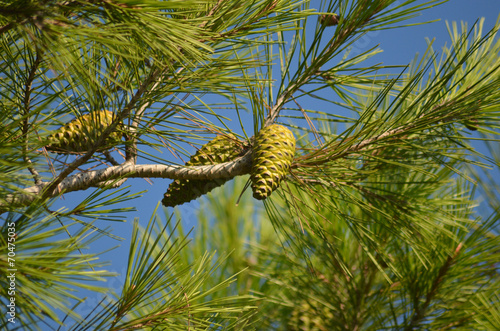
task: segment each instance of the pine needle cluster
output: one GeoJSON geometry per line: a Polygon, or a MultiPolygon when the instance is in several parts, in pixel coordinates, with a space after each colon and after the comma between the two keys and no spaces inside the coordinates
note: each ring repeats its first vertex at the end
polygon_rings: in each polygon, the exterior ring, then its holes
{"type": "MultiPolygon", "coordinates": [[[[483,19],[471,26],[449,23],[450,44],[437,51],[431,41],[422,56],[405,66],[368,64],[381,51],[374,47],[353,55],[352,45],[367,33],[407,26],[405,21],[445,1],[337,0],[315,2],[282,0],[92,1],[17,1],[0,3],[0,245],[4,253],[15,249],[17,324],[13,329],[124,330],[331,330],[500,329],[499,220],[498,184],[500,116],[500,22],[491,31],[483,31],[483,19]],[[165,183],[226,183],[209,194],[204,189],[186,199],[169,200],[169,208],[199,197],[200,209],[186,216],[186,209],[166,210],[166,221],[158,210],[146,211],[150,221],[142,226],[135,219],[120,285],[112,291],[103,284],[117,275],[110,272],[95,248],[98,242],[121,240],[108,225],[110,221],[122,221],[143,192],[123,183],[134,176],[165,188],[165,183]],[[239,146],[229,158],[222,157],[228,146],[220,146],[203,154],[208,161],[189,163],[197,149],[218,136],[230,137],[239,146]],[[271,158],[287,145],[288,159],[277,173],[279,181],[264,185],[255,170],[277,165],[271,158]],[[270,142],[257,134],[278,127],[288,138],[273,137],[270,154],[257,149],[270,142]],[[260,193],[255,201],[246,190],[252,180],[260,193]],[[93,306],[81,293],[102,294],[93,306]],[[196,219],[193,232],[183,230],[190,216],[196,219]],[[85,120],[106,110],[106,119],[85,120]],[[85,304],[93,307],[83,315],[78,312],[85,304]]],[[[7,279],[2,276],[2,306],[9,301],[7,279]]],[[[4,275],[12,261],[2,252],[0,267],[4,275]]],[[[1,315],[0,328],[12,327],[6,314],[1,315]]],[[[179,185],[176,193],[186,195],[186,185],[179,185]]]]}

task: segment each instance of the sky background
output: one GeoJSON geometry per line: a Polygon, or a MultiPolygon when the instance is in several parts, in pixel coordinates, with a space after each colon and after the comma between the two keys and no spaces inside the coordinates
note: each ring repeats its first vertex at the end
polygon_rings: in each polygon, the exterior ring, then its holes
{"type": "MultiPolygon", "coordinates": [[[[418,17],[407,22],[412,23],[441,19],[439,22],[410,27],[372,32],[363,37],[355,43],[352,52],[361,52],[378,45],[384,52],[377,55],[372,61],[389,65],[406,65],[418,54],[422,55],[427,46],[426,38],[435,38],[434,49],[439,51],[444,44],[450,45],[450,40],[446,26],[446,21],[468,22],[469,28],[481,17],[485,18],[485,32],[492,28],[500,12],[500,0],[453,0],[424,12],[418,17]]],[[[146,226],[153,212],[166,190],[170,180],[164,179],[152,179],[153,185],[142,179],[129,179],[126,184],[132,186],[128,189],[132,192],[148,191],[141,197],[123,204],[127,206],[133,206],[138,210],[124,215],[123,223],[102,222],[96,224],[101,227],[112,226],[114,234],[125,239],[121,242],[107,238],[103,238],[93,244],[92,251],[102,251],[117,245],[122,246],[103,255],[102,259],[111,261],[111,266],[107,269],[120,273],[125,273],[133,218],[139,217],[141,225],[146,226]]],[[[199,206],[199,202],[195,201],[180,207],[183,217],[183,221],[186,229],[196,226],[196,212],[199,206]]],[[[81,201],[89,193],[83,192],[65,194],[64,200],[57,201],[52,209],[72,205],[81,201]]],[[[100,295],[94,298],[90,296],[87,303],[80,306],[77,310],[80,314],[88,313],[102,297],[100,295]]],[[[109,288],[120,289],[122,276],[108,281],[109,288]]],[[[253,124],[250,116],[246,133],[251,134],[253,124]]],[[[312,1],[311,8],[319,8],[319,2],[312,1]]],[[[162,206],[159,211],[163,218],[162,206]]],[[[247,190],[245,194],[251,194],[251,190],[247,190]]],[[[172,208],[168,208],[168,212],[172,213],[172,208]]],[[[310,109],[315,105],[308,105],[310,109]]],[[[415,1],[420,4],[424,1],[415,1]]],[[[85,293],[86,297],[90,293],[85,293]]]]}

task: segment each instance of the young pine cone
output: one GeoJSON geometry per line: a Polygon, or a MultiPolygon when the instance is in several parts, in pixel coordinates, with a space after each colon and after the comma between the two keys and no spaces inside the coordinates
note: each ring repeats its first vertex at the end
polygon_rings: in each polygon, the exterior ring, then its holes
{"type": "Polygon", "coordinates": [[[295,139],[292,132],[287,128],[280,125],[274,124],[260,130],[255,137],[252,156],[253,162],[251,172],[251,179],[252,183],[253,197],[259,200],[267,198],[272,192],[278,188],[281,181],[288,173],[295,153],[295,139]]]}
{"type": "Polygon", "coordinates": [[[319,21],[322,25],[327,26],[334,26],[338,24],[339,22],[340,16],[334,13],[330,13],[332,14],[324,14],[319,17],[319,21]]]}
{"type": "MultiPolygon", "coordinates": [[[[204,145],[194,154],[186,164],[188,166],[211,165],[228,162],[241,155],[245,148],[244,143],[240,141],[234,136],[230,138],[223,136],[218,136],[204,145]]],[[[228,179],[220,179],[198,180],[178,179],[173,181],[169,186],[161,203],[168,208],[188,202],[197,198],[224,184],[228,179]]]]}
{"type": "MultiPolygon", "coordinates": [[[[49,142],[45,149],[58,153],[81,152],[86,152],[93,146],[100,136],[112,122],[113,118],[113,112],[105,110],[95,111],[91,113],[83,115],[71,121],[49,136],[49,142]]],[[[103,151],[121,142],[121,133],[117,131],[110,133],[103,146],[99,147],[97,151],[103,151]]]]}

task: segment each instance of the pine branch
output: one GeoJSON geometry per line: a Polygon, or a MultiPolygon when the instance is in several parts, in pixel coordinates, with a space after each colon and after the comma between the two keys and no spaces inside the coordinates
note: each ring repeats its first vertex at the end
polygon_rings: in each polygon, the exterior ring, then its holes
{"type": "Polygon", "coordinates": [[[104,182],[119,178],[158,178],[181,179],[207,179],[230,178],[241,175],[248,174],[251,168],[251,153],[247,151],[247,154],[233,161],[214,165],[184,167],[186,166],[172,166],[156,164],[151,165],[137,165],[126,162],[121,165],[98,170],[75,174],[60,181],[56,187],[50,191],[52,184],[47,182],[27,188],[18,193],[12,194],[6,197],[5,202],[0,203],[0,208],[7,204],[24,205],[28,205],[35,200],[41,192],[45,192],[45,197],[50,198],[59,195],[59,192],[70,192],[88,189],[88,188],[98,186],[104,182]]]}
{"type": "MultiPolygon", "coordinates": [[[[344,147],[339,153],[328,154],[326,158],[321,157],[325,155],[318,154],[323,148],[314,150],[309,153],[298,158],[292,167],[296,168],[302,165],[300,162],[304,159],[306,166],[317,166],[331,161],[337,159],[343,158],[347,156],[361,151],[371,146],[384,141],[410,139],[415,139],[408,136],[413,131],[425,125],[451,122],[461,120],[460,116],[448,113],[453,111],[453,107],[459,100],[451,99],[453,100],[445,100],[433,107],[430,113],[426,113],[419,116],[410,123],[402,125],[394,129],[383,132],[373,137],[365,139],[348,147],[344,147]],[[318,155],[320,157],[315,160],[318,155]],[[444,112],[449,109],[449,112],[444,112]]],[[[343,140],[330,148],[333,150],[337,149],[343,144],[347,144],[356,138],[350,137],[343,140]]],[[[472,93],[468,90],[460,99],[466,98],[472,93]]]]}
{"type": "MultiPolygon", "coordinates": [[[[275,122],[278,116],[281,109],[284,105],[290,98],[293,94],[296,91],[303,85],[301,84],[296,83],[289,86],[286,91],[283,92],[277,99],[275,104],[271,110],[269,111],[268,115],[264,124],[264,127],[268,126],[275,122]]],[[[304,79],[307,81],[310,80],[311,76],[308,77],[304,79]]]]}
{"type": "MultiPolygon", "coordinates": [[[[126,160],[135,164],[137,157],[137,140],[132,137],[128,137],[131,144],[126,145],[126,160]]],[[[137,112],[137,115],[133,122],[134,128],[138,127],[143,115],[145,110],[152,102],[146,102],[141,106],[137,112]]],[[[207,18],[211,17],[220,5],[223,0],[219,0],[219,1],[210,11],[207,16],[207,18]]],[[[154,91],[160,84],[162,80],[159,80],[151,87],[150,92],[154,91]]],[[[200,24],[200,28],[203,28],[208,22],[208,20],[200,24]]],[[[182,67],[178,70],[177,74],[183,71],[186,67],[182,67]]],[[[179,52],[182,53],[182,48],[178,47],[179,52]]],[[[157,71],[156,76],[160,76],[157,71]]],[[[169,68],[165,68],[164,71],[169,68]]],[[[155,75],[155,72],[151,73],[155,75]]],[[[203,42],[203,40],[200,41],[203,42]]]]}
{"type": "MultiPolygon", "coordinates": [[[[157,79],[164,74],[167,67],[163,68],[157,68],[151,71],[149,75],[137,90],[135,94],[113,122],[101,135],[92,148],[90,148],[88,152],[78,159],[73,162],[57,176],[47,188],[45,193],[43,195],[44,199],[50,197],[51,193],[46,192],[53,192],[65,178],[80,166],[86,163],[100,146],[104,143],[109,135],[116,129],[117,125],[130,115],[130,113],[134,106],[139,102],[146,92],[150,93],[157,89],[161,82],[162,81],[157,79]]],[[[131,136],[128,137],[130,143],[126,145],[126,163],[136,164],[137,156],[137,144],[135,139],[131,136]]],[[[144,111],[151,102],[147,102],[142,105],[138,111],[138,118],[134,119],[134,125],[137,125],[141,118],[144,111]]],[[[209,16],[213,15],[218,8],[221,2],[218,2],[211,10],[208,15],[209,16]]],[[[208,20],[202,23],[199,27],[204,27],[208,22],[208,20]]],[[[178,47],[179,54],[183,52],[182,48],[178,47]]],[[[206,39],[202,39],[198,42],[202,43],[207,41],[206,39]]],[[[179,72],[185,68],[183,66],[179,72]]]]}
{"type": "Polygon", "coordinates": [[[28,169],[32,175],[35,183],[37,185],[41,184],[41,178],[38,172],[33,165],[31,160],[28,155],[28,142],[29,120],[29,114],[31,106],[31,100],[32,84],[35,78],[35,75],[41,61],[41,51],[37,48],[35,60],[30,69],[25,85],[24,97],[23,104],[24,104],[23,111],[22,131],[23,139],[23,159],[27,164],[28,169]]]}
{"type": "MultiPolygon", "coordinates": [[[[459,254],[463,244],[459,243],[455,250],[453,255],[448,257],[444,264],[441,267],[436,277],[433,282],[431,287],[429,291],[426,295],[426,300],[421,306],[417,303],[415,306],[415,312],[410,322],[405,329],[406,330],[410,331],[415,329],[421,321],[425,318],[425,314],[432,301],[436,295],[439,287],[450,268],[453,262],[459,254]]],[[[418,300],[418,296],[416,299],[418,300]]]]}
{"type": "MultiPolygon", "coordinates": [[[[120,118],[118,122],[119,123],[129,115],[131,110],[145,92],[151,83],[161,76],[163,70],[157,69],[153,70],[137,91],[133,98],[130,101],[124,109],[119,117],[120,118]]],[[[127,144],[125,151],[126,153],[126,160],[127,162],[135,164],[137,159],[137,147],[135,139],[131,139],[131,144],[127,144]]],[[[145,109],[149,104],[147,101],[139,110],[139,119],[134,120],[134,124],[137,124],[141,117],[145,109]]],[[[157,81],[153,85],[149,90],[149,93],[153,91],[157,88],[161,81],[157,81]]],[[[108,136],[111,132],[113,131],[109,131],[108,136]]]]}
{"type": "MultiPolygon", "coordinates": [[[[136,103],[140,100],[142,96],[148,89],[152,81],[156,80],[159,75],[162,72],[158,69],[153,71],[138,89],[130,101],[113,121],[112,124],[107,127],[89,150],[88,152],[68,165],[45,189],[42,196],[45,199],[53,196],[53,192],[57,189],[61,182],[67,178],[70,174],[80,166],[86,163],[100,146],[105,142],[107,138],[125,118],[129,116],[130,112],[136,103]]],[[[135,162],[134,151],[127,150],[127,163],[135,162]]]]}
{"type": "MultiPolygon", "coordinates": [[[[90,159],[97,149],[107,138],[125,118],[129,116],[131,111],[141,99],[146,91],[152,92],[150,86],[156,80],[155,88],[159,84],[158,77],[162,74],[163,70],[156,67],[149,75],[142,84],[138,87],[136,92],[128,103],[118,115],[113,122],[101,135],[87,153],[70,164],[46,187],[46,191],[42,196],[46,198],[50,196],[52,191],[68,176],[80,166],[86,163],[90,159]]],[[[137,155],[137,149],[135,143],[126,145],[126,160],[130,163],[135,163],[137,155]]],[[[26,9],[21,10],[22,15],[27,16],[26,9]]],[[[41,13],[47,13],[45,12],[40,9],[41,13]]],[[[29,98],[29,93],[25,96],[29,98]]],[[[27,84],[31,84],[28,80],[27,84]]],[[[32,168],[29,169],[33,173],[32,168]]],[[[41,19],[43,20],[43,14],[41,19]]],[[[38,16],[38,11],[36,11],[38,16]]]]}
{"type": "Polygon", "coordinates": [[[381,11],[390,4],[381,2],[374,8],[369,7],[366,3],[358,4],[353,17],[349,17],[349,20],[343,20],[349,24],[341,24],[333,39],[329,45],[325,47],[321,55],[313,59],[310,64],[305,70],[305,72],[298,76],[278,97],[275,104],[268,114],[264,123],[264,127],[274,123],[279,115],[281,109],[286,102],[290,101],[294,93],[304,85],[308,83],[316,76],[321,74],[321,66],[325,64],[344,43],[350,37],[358,30],[367,24],[381,11]]]}
{"type": "Polygon", "coordinates": [[[11,22],[12,23],[9,23],[4,26],[0,27],[0,34],[2,34],[8,31],[14,27],[15,27],[15,24],[11,22]]]}

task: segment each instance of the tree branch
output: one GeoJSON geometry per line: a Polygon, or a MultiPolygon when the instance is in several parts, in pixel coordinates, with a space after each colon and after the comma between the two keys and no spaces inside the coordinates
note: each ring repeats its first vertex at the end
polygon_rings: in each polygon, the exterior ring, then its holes
{"type": "MultiPolygon", "coordinates": [[[[132,163],[136,164],[137,154],[137,141],[134,135],[130,135],[129,139],[129,143],[126,148],[126,161],[132,163]]],[[[145,110],[153,101],[150,101],[143,104],[137,111],[131,127],[133,131],[138,127],[143,115],[145,110]]],[[[211,9],[206,16],[207,20],[203,22],[198,26],[203,29],[207,24],[210,17],[214,15],[215,11],[219,8],[223,1],[224,0],[219,0],[217,4],[213,7],[211,9]]],[[[151,92],[155,90],[159,86],[163,79],[159,79],[153,84],[149,90],[151,92]]],[[[156,77],[163,77],[165,72],[168,67],[161,70],[157,69],[156,77]]],[[[186,67],[182,67],[177,71],[177,75],[181,73],[186,67]]],[[[178,46],[178,50],[182,53],[183,49],[178,46]]],[[[201,42],[206,42],[202,38],[201,42]]],[[[176,63],[174,60],[172,64],[176,63]]]]}
{"type": "MultiPolygon", "coordinates": [[[[153,70],[137,91],[136,93],[124,109],[124,110],[119,117],[119,122],[123,121],[130,113],[130,112],[133,107],[138,101],[143,94],[148,90],[150,92],[156,89],[160,82],[161,81],[157,81],[151,88],[147,89],[153,81],[157,80],[158,76],[159,78],[162,73],[164,71],[158,68],[153,70]]],[[[137,159],[137,150],[136,141],[135,137],[131,137],[132,144],[127,144],[125,151],[126,153],[126,158],[127,162],[135,164],[137,159]]],[[[140,118],[145,109],[149,104],[147,101],[146,103],[142,105],[139,111],[140,112],[139,117],[140,118]]],[[[138,123],[139,119],[135,119],[133,123],[134,127],[131,129],[135,130],[138,123]]]]}
{"type": "MultiPolygon", "coordinates": [[[[432,120],[432,122],[436,123],[452,121],[458,119],[456,115],[439,114],[439,112],[443,113],[443,110],[449,109],[457,101],[453,100],[446,100],[434,107],[433,107],[430,113],[420,115],[420,116],[411,123],[404,124],[394,129],[383,132],[373,137],[365,139],[359,142],[345,147],[339,152],[331,154],[325,157],[318,152],[325,150],[324,148],[315,149],[308,153],[297,158],[291,168],[296,168],[300,166],[318,166],[336,159],[342,158],[348,155],[359,152],[372,145],[385,140],[406,139],[405,135],[422,125],[421,121],[427,121],[432,120]]],[[[339,148],[341,144],[345,144],[350,142],[355,138],[351,137],[347,137],[337,144],[328,149],[334,150],[339,148]]]]}
{"type": "Polygon", "coordinates": [[[35,75],[41,61],[41,54],[38,48],[36,50],[36,57],[30,69],[29,74],[25,83],[25,87],[23,105],[24,105],[22,126],[23,144],[22,149],[24,162],[27,162],[27,167],[34,179],[35,184],[38,185],[42,183],[42,181],[38,172],[34,167],[33,164],[28,155],[28,142],[29,120],[29,115],[31,99],[32,85],[35,78],[35,75]]]}
{"type": "Polygon", "coordinates": [[[162,70],[154,70],[138,89],[128,104],[124,108],[123,110],[103,132],[91,148],[84,155],[73,162],[56,177],[50,184],[46,186],[46,190],[43,194],[44,199],[54,196],[54,191],[67,176],[90,159],[97,149],[116,128],[123,120],[123,119],[129,115],[131,110],[147,89],[152,81],[156,80],[162,70]]]}
{"type": "MultiPolygon", "coordinates": [[[[164,73],[164,69],[157,68],[152,70],[149,75],[137,90],[131,99],[115,119],[111,125],[103,131],[99,138],[88,152],[73,162],[57,176],[47,188],[46,192],[42,194],[46,198],[51,197],[55,188],[70,174],[80,166],[90,159],[97,149],[126,117],[128,117],[132,109],[146,92],[150,92],[158,87],[161,81],[157,79],[164,73]],[[153,82],[155,82],[152,88],[150,87],[153,82]]],[[[126,155],[126,163],[130,163],[135,164],[137,157],[137,149],[135,139],[133,139],[132,143],[127,145],[125,149],[126,155]]],[[[149,103],[146,102],[141,108],[140,111],[142,113],[149,103]]]]}
{"type": "Polygon", "coordinates": [[[432,301],[436,295],[440,284],[442,283],[443,279],[449,270],[453,262],[459,254],[463,244],[459,243],[454,252],[453,255],[449,256],[445,262],[440,268],[436,277],[433,282],[429,291],[426,295],[426,299],[424,303],[420,306],[417,305],[415,308],[415,312],[409,325],[404,330],[413,330],[417,327],[419,322],[425,317],[425,314],[432,301]]]}
{"type": "Polygon", "coordinates": [[[3,202],[0,202],[0,213],[5,211],[3,207],[7,205],[25,206],[36,200],[39,197],[40,193],[45,191],[46,198],[54,197],[58,195],[62,192],[66,193],[86,189],[97,186],[103,183],[114,179],[133,178],[158,178],[181,179],[205,179],[232,178],[239,175],[250,173],[252,158],[250,150],[245,155],[229,162],[213,165],[185,167],[187,166],[173,166],[156,164],[142,165],[133,164],[126,162],[118,166],[114,166],[103,169],[79,173],[66,178],[50,191],[51,183],[47,182],[24,189],[20,192],[8,195],[3,202]]]}
{"type": "Polygon", "coordinates": [[[288,102],[294,93],[302,86],[308,83],[316,75],[321,72],[321,66],[326,63],[339,47],[358,29],[370,21],[373,17],[387,6],[387,4],[382,4],[375,8],[370,8],[371,12],[367,13],[365,11],[366,4],[363,3],[359,5],[355,15],[360,16],[361,22],[355,17],[349,17],[349,25],[342,25],[337,28],[341,29],[343,27],[345,29],[337,31],[330,44],[325,47],[321,55],[313,59],[303,74],[295,81],[291,83],[288,87],[277,99],[273,108],[269,111],[264,124],[265,127],[275,122],[283,105],[288,102]]]}

